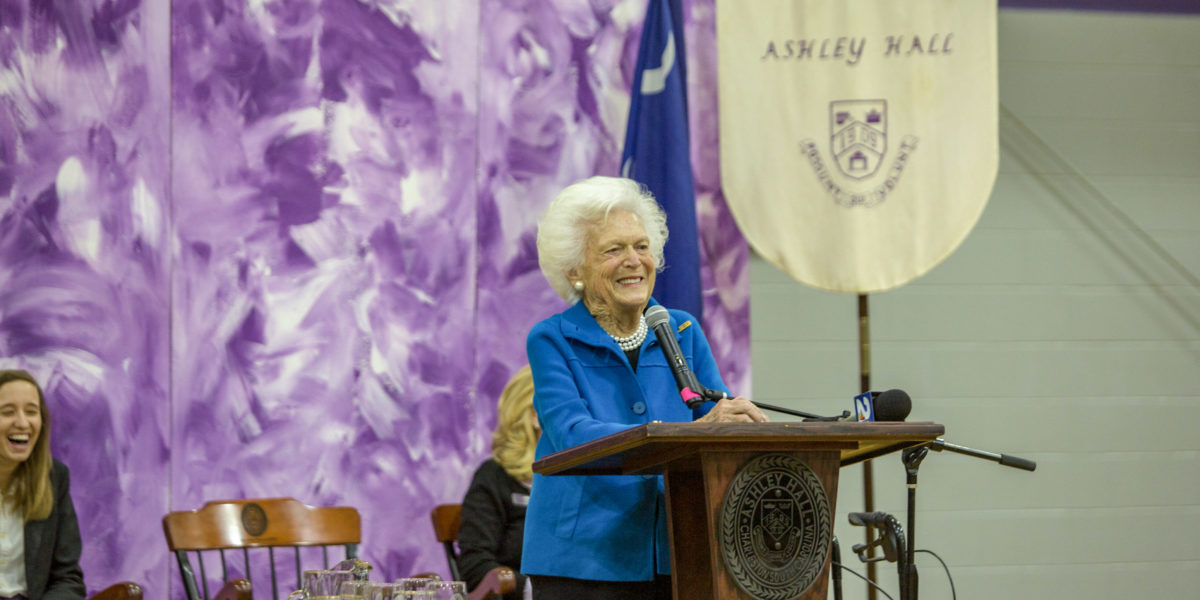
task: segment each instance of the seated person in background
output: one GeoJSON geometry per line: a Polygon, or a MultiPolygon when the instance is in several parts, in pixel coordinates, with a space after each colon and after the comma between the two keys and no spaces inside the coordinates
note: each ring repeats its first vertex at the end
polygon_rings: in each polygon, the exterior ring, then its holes
{"type": "Polygon", "coordinates": [[[69,491],[69,473],[67,467],[50,456],[50,418],[42,391],[33,377],[23,370],[0,370],[0,466],[0,598],[27,598],[31,600],[63,600],[84,598],[86,592],[80,566],[81,542],[76,515],[69,491]]]}
{"type": "Polygon", "coordinates": [[[474,589],[491,569],[500,566],[511,567],[517,579],[515,591],[505,596],[506,600],[520,600],[526,585],[525,577],[519,573],[522,551],[525,513],[529,498],[534,450],[540,434],[540,428],[532,405],[533,382],[529,366],[525,366],[512,377],[501,394],[498,404],[497,426],[493,434],[492,456],[477,469],[462,504],[462,519],[458,542],[460,552],[459,563],[461,574],[469,589],[474,589]]]}

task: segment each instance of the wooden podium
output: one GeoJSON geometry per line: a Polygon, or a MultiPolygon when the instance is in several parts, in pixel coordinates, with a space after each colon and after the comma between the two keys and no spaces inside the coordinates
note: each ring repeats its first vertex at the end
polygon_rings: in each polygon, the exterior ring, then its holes
{"type": "Polygon", "coordinates": [[[664,474],[675,600],[728,599],[764,600],[823,599],[827,597],[830,548],[839,468],[935,439],[945,432],[942,424],[894,422],[666,423],[655,421],[550,455],[534,463],[533,471],[545,475],[611,475],[664,474]]]}

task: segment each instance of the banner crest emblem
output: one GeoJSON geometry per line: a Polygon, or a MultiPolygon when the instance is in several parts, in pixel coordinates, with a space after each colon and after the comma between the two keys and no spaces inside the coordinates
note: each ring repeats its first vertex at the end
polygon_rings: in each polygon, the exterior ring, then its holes
{"type": "Polygon", "coordinates": [[[875,174],[886,155],[887,143],[887,100],[838,100],[830,103],[830,144],[831,152],[841,172],[848,177],[861,180],[875,174]]]}

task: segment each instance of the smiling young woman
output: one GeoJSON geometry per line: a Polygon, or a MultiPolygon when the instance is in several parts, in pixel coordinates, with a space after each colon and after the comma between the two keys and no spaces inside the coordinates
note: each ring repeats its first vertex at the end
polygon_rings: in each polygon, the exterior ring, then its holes
{"type": "Polygon", "coordinates": [[[0,466],[0,598],[25,598],[39,600],[44,597],[84,599],[85,591],[79,562],[81,543],[76,515],[69,491],[69,472],[66,466],[52,458],[49,447],[50,419],[42,390],[31,374],[21,370],[0,370],[0,466]]]}

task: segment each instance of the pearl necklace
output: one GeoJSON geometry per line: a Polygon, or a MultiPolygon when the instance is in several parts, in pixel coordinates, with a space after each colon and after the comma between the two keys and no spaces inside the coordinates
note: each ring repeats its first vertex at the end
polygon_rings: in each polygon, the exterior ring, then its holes
{"type": "Polygon", "coordinates": [[[610,337],[616,342],[622,351],[628,352],[640,348],[647,335],[648,329],[646,321],[643,315],[640,319],[638,327],[634,334],[626,337],[619,337],[610,333],[610,337]]]}

